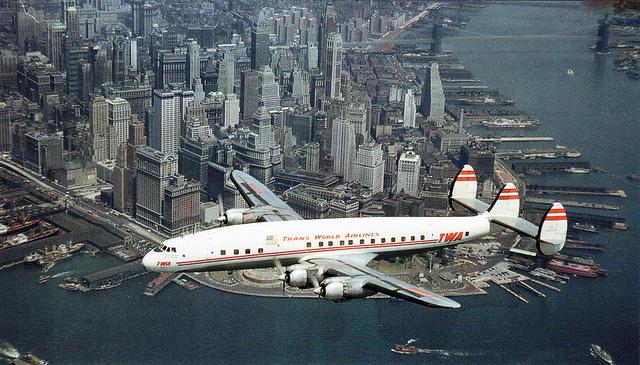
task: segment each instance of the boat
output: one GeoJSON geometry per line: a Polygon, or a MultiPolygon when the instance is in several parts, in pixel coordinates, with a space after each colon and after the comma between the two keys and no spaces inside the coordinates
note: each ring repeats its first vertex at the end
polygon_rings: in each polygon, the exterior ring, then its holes
{"type": "Polygon", "coordinates": [[[567,262],[571,262],[582,265],[588,266],[597,269],[599,268],[599,264],[593,260],[588,258],[581,257],[575,256],[571,256],[558,253],[553,256],[556,259],[567,262]]]}
{"type": "Polygon", "coordinates": [[[25,220],[21,222],[13,221],[10,222],[9,225],[1,224],[0,222],[0,235],[9,234],[21,231],[29,228],[39,223],[41,221],[38,219],[36,220],[25,220]]]}
{"type": "Polygon", "coordinates": [[[408,344],[403,345],[399,344],[396,344],[391,350],[392,352],[400,354],[407,354],[405,355],[415,354],[418,352],[416,347],[414,345],[408,344]]]}
{"type": "Polygon", "coordinates": [[[575,174],[586,174],[590,172],[591,171],[590,169],[574,167],[572,167],[564,170],[565,172],[575,174]]]}
{"type": "Polygon", "coordinates": [[[626,177],[628,180],[636,182],[640,181],[640,174],[633,174],[631,175],[626,176],[626,177]]]}
{"type": "Polygon", "coordinates": [[[52,277],[51,275],[41,275],[39,278],[38,283],[45,283],[49,281],[52,277]]]}
{"type": "Polygon", "coordinates": [[[66,290],[72,291],[76,291],[80,289],[80,285],[77,283],[68,282],[64,282],[59,284],[59,287],[66,290]]]}
{"type": "Polygon", "coordinates": [[[25,257],[23,261],[26,263],[34,263],[41,259],[43,257],[38,253],[37,252],[26,256],[25,257]]]}
{"type": "Polygon", "coordinates": [[[586,232],[591,233],[598,234],[599,232],[595,226],[590,224],[584,223],[578,223],[580,222],[572,224],[572,228],[573,228],[577,230],[586,232]]]}
{"type": "Polygon", "coordinates": [[[565,157],[572,158],[578,158],[582,156],[580,152],[575,151],[565,152],[565,157]]]}
{"type": "Polygon", "coordinates": [[[590,354],[597,359],[607,364],[613,365],[614,363],[612,358],[610,354],[603,349],[598,345],[594,344],[590,344],[590,354]]]}
{"type": "Polygon", "coordinates": [[[499,119],[482,121],[481,124],[483,126],[492,129],[520,129],[533,128],[537,127],[540,123],[535,120],[523,120],[523,121],[504,118],[497,118],[499,119]]]}
{"type": "Polygon", "coordinates": [[[567,68],[567,75],[572,76],[574,75],[574,69],[573,71],[570,67],[568,70],[567,68]]]}
{"type": "Polygon", "coordinates": [[[558,272],[573,274],[578,276],[589,277],[597,277],[597,273],[590,267],[573,263],[565,262],[554,259],[551,259],[547,265],[548,268],[558,272]]]}
{"type": "Polygon", "coordinates": [[[57,233],[60,230],[49,223],[43,222],[40,225],[25,232],[19,233],[13,236],[6,238],[4,242],[0,244],[0,250],[5,249],[9,247],[14,246],[33,241],[53,235],[57,233]]]}

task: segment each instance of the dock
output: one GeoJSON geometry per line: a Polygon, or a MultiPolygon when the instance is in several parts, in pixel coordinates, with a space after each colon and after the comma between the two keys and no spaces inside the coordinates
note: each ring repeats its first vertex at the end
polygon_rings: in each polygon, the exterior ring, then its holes
{"type": "Polygon", "coordinates": [[[561,289],[548,284],[537,280],[532,278],[528,278],[530,281],[537,284],[552,290],[559,292],[561,291],[561,289]]]}
{"type": "MultiPolygon", "coordinates": [[[[621,208],[617,205],[612,205],[599,203],[587,202],[571,201],[563,200],[562,204],[567,207],[575,207],[593,209],[606,210],[617,211],[621,208]]],[[[528,203],[550,205],[556,201],[552,199],[537,198],[535,197],[529,197],[524,200],[528,203]]]]}
{"type": "Polygon", "coordinates": [[[490,142],[494,143],[513,142],[550,142],[554,141],[554,137],[542,136],[533,136],[529,137],[505,137],[485,138],[481,138],[477,137],[475,140],[478,142],[490,142]]]}
{"type": "Polygon", "coordinates": [[[166,272],[168,273],[162,273],[148,283],[146,289],[145,287],[144,295],[150,296],[154,296],[158,293],[172,281],[176,277],[175,273],[166,272]]]}
{"type": "Polygon", "coordinates": [[[592,187],[570,186],[555,186],[532,184],[527,186],[528,191],[537,194],[548,194],[571,195],[605,196],[610,196],[624,198],[628,197],[623,190],[615,189],[609,189],[601,187],[592,187]]]}
{"type": "Polygon", "coordinates": [[[81,281],[82,285],[89,290],[94,290],[107,289],[119,285],[123,282],[130,279],[148,273],[141,263],[141,259],[131,262],[98,272],[82,276],[81,281]]]}
{"type": "Polygon", "coordinates": [[[519,294],[518,293],[502,284],[498,284],[499,288],[500,287],[518,299],[526,303],[529,303],[529,300],[523,296],[519,294]]]}
{"type": "Polygon", "coordinates": [[[542,298],[545,298],[546,296],[545,294],[539,291],[531,286],[527,284],[523,281],[520,281],[516,283],[518,285],[533,293],[542,298]]]}

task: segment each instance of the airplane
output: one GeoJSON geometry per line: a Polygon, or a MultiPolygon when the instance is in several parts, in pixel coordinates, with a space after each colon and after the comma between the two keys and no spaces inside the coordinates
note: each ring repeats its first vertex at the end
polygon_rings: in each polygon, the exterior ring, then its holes
{"type": "Polygon", "coordinates": [[[536,240],[537,251],[544,255],[553,255],[561,250],[566,240],[567,218],[565,208],[557,201],[548,209],[539,226],[519,217],[520,201],[517,187],[511,183],[505,184],[491,205],[476,199],[477,177],[472,167],[466,164],[457,174],[450,189],[449,198],[452,208],[460,205],[476,215],[459,217],[372,217],[305,220],[265,186],[248,174],[237,170],[232,171],[231,179],[250,208],[228,209],[219,219],[225,226],[167,240],[159,247],[146,254],[141,262],[147,270],[159,272],[188,272],[221,271],[274,267],[281,271],[279,278],[286,285],[303,289],[311,289],[322,298],[337,302],[366,297],[381,293],[428,307],[445,308],[459,308],[460,304],[448,298],[382,273],[367,266],[372,259],[413,254],[452,246],[481,238],[506,228],[536,240]]]}

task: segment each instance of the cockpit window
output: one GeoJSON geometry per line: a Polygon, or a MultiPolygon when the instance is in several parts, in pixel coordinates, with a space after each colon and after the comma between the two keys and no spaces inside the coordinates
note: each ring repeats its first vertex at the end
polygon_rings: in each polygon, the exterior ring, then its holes
{"type": "Polygon", "coordinates": [[[170,249],[172,250],[170,251],[175,253],[176,252],[176,248],[174,247],[173,247],[170,249]]]}

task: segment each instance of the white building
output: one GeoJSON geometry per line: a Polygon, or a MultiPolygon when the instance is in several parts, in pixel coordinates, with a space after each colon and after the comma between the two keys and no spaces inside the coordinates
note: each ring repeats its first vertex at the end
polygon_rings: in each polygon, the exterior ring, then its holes
{"type": "Polygon", "coordinates": [[[370,188],[374,194],[382,191],[384,183],[384,160],[381,145],[373,142],[369,142],[360,146],[357,152],[355,165],[356,175],[356,181],[361,184],[370,188]]]}
{"type": "Polygon", "coordinates": [[[420,171],[421,160],[420,156],[411,151],[407,151],[402,154],[398,162],[398,168],[396,194],[402,191],[408,195],[417,196],[419,191],[420,171]]]}
{"type": "Polygon", "coordinates": [[[224,102],[224,128],[235,127],[239,123],[240,105],[237,95],[232,93],[227,95],[224,102]]]}
{"type": "Polygon", "coordinates": [[[442,126],[444,121],[445,105],[445,98],[441,81],[438,63],[432,62],[430,70],[430,83],[429,94],[430,98],[429,103],[429,121],[436,123],[437,126],[442,126]]]}
{"type": "Polygon", "coordinates": [[[183,91],[179,90],[173,91],[165,91],[157,89],[153,94],[152,113],[150,118],[149,131],[149,146],[159,151],[170,154],[177,153],[179,145],[180,131],[180,125],[186,113],[186,108],[190,102],[194,100],[194,93],[191,91],[183,91]]]}
{"type": "Polygon", "coordinates": [[[131,108],[129,102],[122,98],[118,97],[111,99],[105,99],[108,106],[108,123],[115,128],[116,136],[116,141],[118,145],[127,141],[128,139],[129,125],[129,121],[131,114],[131,108]]]}
{"type": "Polygon", "coordinates": [[[403,122],[403,126],[406,128],[415,128],[416,124],[415,122],[416,116],[416,107],[414,94],[412,89],[408,89],[405,95],[404,105],[403,122]]]}
{"type": "Polygon", "coordinates": [[[218,75],[218,91],[227,94],[234,93],[235,73],[235,60],[234,53],[235,45],[231,44],[222,44],[218,46],[218,47],[222,53],[222,57],[219,64],[218,75]]]}
{"type": "Polygon", "coordinates": [[[279,85],[275,80],[275,76],[272,70],[269,66],[264,66],[259,73],[259,82],[258,99],[259,105],[263,106],[270,111],[280,109],[280,100],[279,85]]]}
{"type": "Polygon", "coordinates": [[[186,79],[187,83],[187,87],[193,90],[194,86],[194,80],[200,79],[200,48],[196,40],[190,40],[187,44],[187,75],[186,79]]]}
{"type": "Polygon", "coordinates": [[[354,166],[356,150],[355,129],[353,124],[346,120],[337,118],[333,121],[332,132],[331,154],[334,159],[334,173],[343,176],[343,181],[350,182],[355,179],[354,166]]]}

